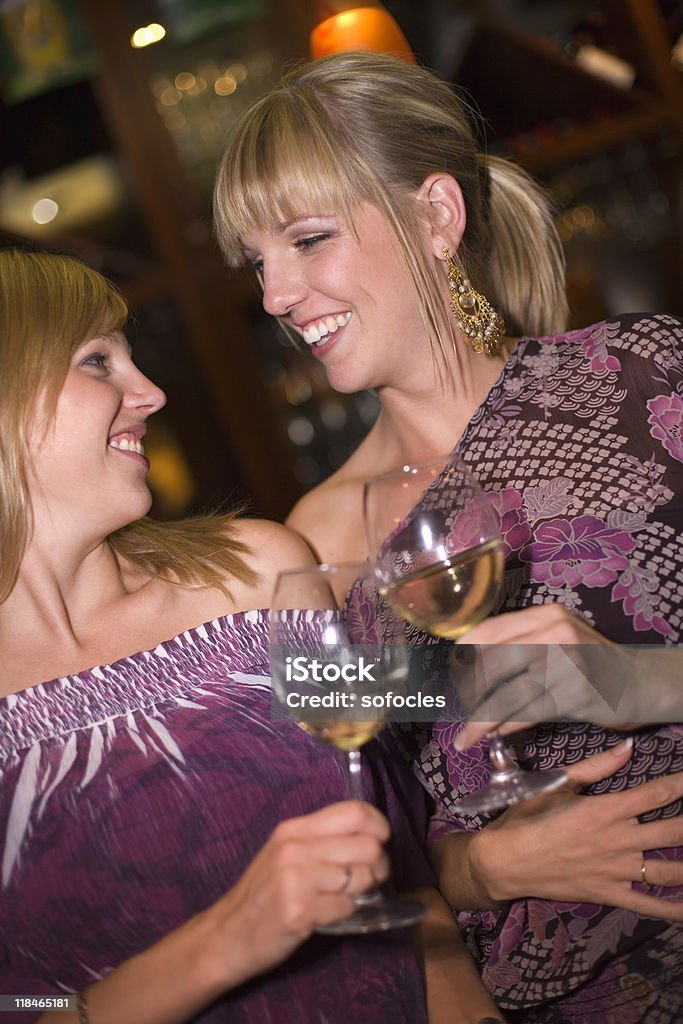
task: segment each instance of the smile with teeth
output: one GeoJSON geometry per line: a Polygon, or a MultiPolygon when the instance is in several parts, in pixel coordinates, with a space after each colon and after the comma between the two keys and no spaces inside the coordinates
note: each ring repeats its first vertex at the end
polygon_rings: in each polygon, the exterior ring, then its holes
{"type": "Polygon", "coordinates": [[[109,440],[108,445],[113,448],[124,451],[130,451],[140,455],[145,456],[144,447],[141,441],[131,434],[121,434],[109,440]]]}
{"type": "Polygon", "coordinates": [[[348,312],[327,316],[316,322],[309,324],[302,332],[304,341],[309,345],[319,344],[326,339],[328,335],[333,334],[341,327],[345,326],[349,321],[352,313],[348,312]]]}

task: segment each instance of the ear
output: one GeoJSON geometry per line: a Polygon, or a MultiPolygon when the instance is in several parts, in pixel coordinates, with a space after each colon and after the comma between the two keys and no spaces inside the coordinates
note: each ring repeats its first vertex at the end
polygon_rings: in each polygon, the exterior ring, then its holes
{"type": "Polygon", "coordinates": [[[445,246],[453,253],[457,250],[466,226],[466,210],[460,186],[452,176],[443,172],[438,172],[428,176],[419,188],[417,195],[418,202],[423,206],[428,228],[428,232],[432,253],[439,259],[443,259],[443,250],[445,246]]]}

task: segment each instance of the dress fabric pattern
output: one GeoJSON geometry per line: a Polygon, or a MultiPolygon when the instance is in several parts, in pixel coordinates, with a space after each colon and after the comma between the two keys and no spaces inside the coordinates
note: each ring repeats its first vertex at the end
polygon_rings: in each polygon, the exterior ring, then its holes
{"type": "MultiPolygon", "coordinates": [[[[454,452],[473,467],[499,514],[506,555],[504,589],[498,613],[550,602],[562,603],[615,642],[643,645],[680,644],[683,631],[683,321],[668,315],[628,315],[561,336],[522,339],[492,391],[471,422],[454,452]]],[[[613,908],[527,899],[512,903],[505,912],[461,913],[458,919],[492,994],[511,1021],[595,1024],[679,1024],[683,1018],[683,927],[613,908]]],[[[457,797],[485,785],[489,771],[485,743],[459,754],[452,745],[463,716],[453,701],[449,719],[430,726],[393,726],[394,735],[438,806],[431,827],[433,839],[454,830],[472,831],[486,824],[485,816],[461,817],[452,807],[457,797]]],[[[520,761],[532,769],[574,763],[622,739],[622,734],[589,725],[570,723],[543,726],[512,741],[520,761]]],[[[616,775],[585,790],[592,793],[614,792],[683,768],[683,727],[673,725],[637,731],[632,759],[616,775]]],[[[423,691],[440,688],[447,646],[413,630],[414,659],[423,691]]],[[[437,481],[421,500],[428,507],[448,505],[448,490],[437,481]]],[[[642,819],[680,815],[680,801],[642,819]]],[[[665,855],[683,859],[680,847],[665,855]]],[[[682,894],[658,890],[676,899],[682,894]]]]}
{"type": "MultiPolygon", "coordinates": [[[[267,612],[254,611],[224,617],[185,632],[149,651],[39,685],[0,699],[0,993],[57,994],[79,990],[151,944],[220,897],[238,878],[280,820],[313,811],[346,795],[337,753],[286,719],[272,716],[270,691],[267,612]]],[[[362,1024],[426,1022],[421,981],[408,936],[403,931],[386,935],[345,938],[314,936],[283,964],[226,995],[193,1019],[199,1024],[346,1024],[350,1014],[362,1024]]],[[[376,741],[367,747],[364,783],[367,793],[391,818],[393,882],[399,887],[434,883],[424,852],[425,815],[420,823],[423,790],[404,765],[392,764],[376,741]]],[[[39,1013],[3,1014],[3,1021],[29,1024],[39,1013]]]]}

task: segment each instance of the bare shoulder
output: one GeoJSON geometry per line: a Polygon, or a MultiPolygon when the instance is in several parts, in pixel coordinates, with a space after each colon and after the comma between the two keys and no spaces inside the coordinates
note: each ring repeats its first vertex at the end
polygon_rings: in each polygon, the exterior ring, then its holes
{"type": "Polygon", "coordinates": [[[287,525],[304,537],[320,560],[328,562],[346,561],[364,558],[366,553],[363,530],[362,506],[364,477],[344,473],[335,475],[303,496],[294,507],[287,520],[287,525]]]}
{"type": "Polygon", "coordinates": [[[248,550],[247,560],[250,567],[259,575],[265,573],[272,574],[291,568],[297,568],[315,564],[315,559],[310,547],[303,537],[292,528],[273,521],[244,518],[235,521],[232,527],[232,538],[245,545],[248,550]]]}
{"type": "Polygon", "coordinates": [[[240,519],[233,524],[232,538],[244,544],[247,550],[246,562],[256,577],[254,581],[248,582],[231,581],[230,594],[240,609],[248,608],[269,607],[278,574],[290,569],[302,568],[316,564],[316,560],[308,544],[298,533],[284,525],[272,521],[251,519],[240,519]]]}

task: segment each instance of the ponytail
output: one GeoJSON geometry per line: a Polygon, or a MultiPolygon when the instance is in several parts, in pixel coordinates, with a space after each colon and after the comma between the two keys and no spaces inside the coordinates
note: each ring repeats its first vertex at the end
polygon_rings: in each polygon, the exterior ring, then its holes
{"type": "Polygon", "coordinates": [[[554,224],[547,195],[525,171],[509,161],[496,157],[488,157],[484,160],[490,177],[485,216],[488,222],[489,251],[487,258],[487,285],[492,303],[505,320],[508,334],[542,335],[560,333],[567,328],[568,308],[565,290],[565,261],[561,243],[554,224]]]}

